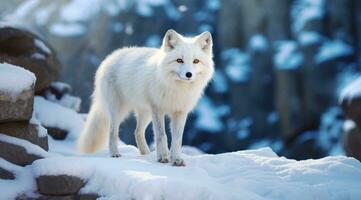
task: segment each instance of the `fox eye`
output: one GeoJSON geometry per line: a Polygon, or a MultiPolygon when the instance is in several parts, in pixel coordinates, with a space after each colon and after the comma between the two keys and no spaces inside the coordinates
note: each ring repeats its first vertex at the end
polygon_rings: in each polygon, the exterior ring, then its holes
{"type": "Polygon", "coordinates": [[[198,59],[194,59],[193,62],[195,64],[199,63],[200,61],[198,59]]]}
{"type": "Polygon", "coordinates": [[[175,61],[178,63],[183,63],[183,60],[179,58],[175,61]]]}

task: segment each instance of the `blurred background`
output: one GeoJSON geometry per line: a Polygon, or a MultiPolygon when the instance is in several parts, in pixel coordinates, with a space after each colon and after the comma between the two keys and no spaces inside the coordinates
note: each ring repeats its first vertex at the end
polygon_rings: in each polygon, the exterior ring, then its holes
{"type": "MultiPolygon", "coordinates": [[[[216,65],[216,73],[204,96],[188,119],[184,137],[184,144],[194,146],[208,153],[217,153],[270,146],[279,155],[297,159],[318,158],[330,155],[345,155],[344,144],[345,132],[344,127],[345,117],[339,104],[339,98],[343,88],[360,75],[361,25],[361,1],[357,0],[159,0],[59,0],[55,1],[43,0],[0,0],[0,19],[8,25],[25,27],[38,35],[52,48],[60,62],[57,66],[56,80],[69,84],[72,88],[72,93],[83,100],[79,111],[84,113],[88,112],[95,73],[101,61],[114,50],[126,46],[140,46],[159,47],[164,33],[171,28],[184,35],[195,35],[207,30],[212,33],[214,42],[214,57],[216,65]]],[[[121,128],[121,139],[130,144],[135,144],[133,134],[134,120],[131,116],[121,128]]],[[[148,133],[148,141],[152,139],[152,134],[148,133]]]]}

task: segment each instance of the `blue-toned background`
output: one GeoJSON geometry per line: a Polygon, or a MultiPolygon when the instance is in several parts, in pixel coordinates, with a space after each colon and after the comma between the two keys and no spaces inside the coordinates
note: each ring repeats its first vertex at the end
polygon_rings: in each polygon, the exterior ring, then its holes
{"type": "MultiPolygon", "coordinates": [[[[94,75],[99,64],[112,50],[126,46],[146,46],[159,47],[165,30],[172,28],[184,35],[198,34],[204,31],[209,31],[213,34],[216,69],[214,80],[209,86],[204,97],[188,119],[184,139],[184,144],[195,146],[206,152],[215,153],[269,146],[277,153],[291,158],[302,159],[344,154],[342,144],[344,116],[338,104],[338,99],[343,87],[360,75],[361,19],[361,2],[357,0],[176,0],[71,0],[51,1],[45,0],[9,1],[1,0],[0,5],[0,19],[13,23],[25,24],[42,35],[56,51],[63,65],[63,69],[59,80],[71,84],[74,94],[81,97],[83,101],[81,111],[88,112],[94,75]]],[[[125,142],[134,144],[133,130],[134,123],[131,117],[121,128],[121,137],[125,142]]],[[[153,138],[150,132],[147,137],[153,138]]]]}

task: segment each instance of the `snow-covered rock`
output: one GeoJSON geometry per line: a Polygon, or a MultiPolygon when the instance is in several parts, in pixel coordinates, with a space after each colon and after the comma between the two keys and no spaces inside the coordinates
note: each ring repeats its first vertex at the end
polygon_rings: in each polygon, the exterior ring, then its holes
{"type": "MultiPolygon", "coordinates": [[[[76,138],[76,134],[79,134],[83,126],[84,122],[83,117],[77,113],[73,110],[52,102],[47,100],[40,96],[36,96],[34,102],[34,110],[35,116],[45,128],[56,128],[65,131],[68,135],[65,137],[76,138]]],[[[51,134],[50,130],[49,132],[50,136],[51,134]]]]}
{"type": "MultiPolygon", "coordinates": [[[[34,73],[37,79],[35,86],[35,92],[39,92],[48,87],[52,81],[54,81],[58,76],[60,72],[61,66],[54,52],[48,44],[42,39],[38,36],[31,32],[27,28],[21,27],[13,26],[14,23],[8,23],[0,27],[0,41],[1,39],[0,48],[0,62],[7,62],[19,66],[28,70],[34,73]]],[[[8,76],[8,80],[9,79],[14,76],[8,76]]],[[[12,82],[7,81],[9,85],[12,82]]],[[[28,82],[24,81],[24,85],[28,82]]],[[[16,79],[12,80],[16,82],[16,79]]],[[[21,83],[17,83],[18,85],[21,83]]]]}
{"type": "Polygon", "coordinates": [[[0,133],[0,157],[1,157],[14,164],[23,166],[31,164],[33,161],[42,158],[46,157],[50,155],[43,149],[38,146],[33,144],[28,141],[21,139],[5,135],[0,133]]]}
{"type": "Polygon", "coordinates": [[[360,129],[361,127],[361,78],[357,78],[357,79],[353,81],[344,88],[342,90],[340,95],[339,102],[342,107],[344,112],[348,118],[352,119],[358,126],[360,129]]]}
{"type": "Polygon", "coordinates": [[[13,121],[28,120],[32,117],[33,105],[34,87],[36,79],[34,74],[29,71],[17,66],[6,63],[0,63],[0,121],[13,121]]]}

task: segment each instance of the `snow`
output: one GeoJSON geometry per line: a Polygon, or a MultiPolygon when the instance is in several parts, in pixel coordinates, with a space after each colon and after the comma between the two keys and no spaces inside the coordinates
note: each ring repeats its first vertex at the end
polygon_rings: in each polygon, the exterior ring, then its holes
{"type": "Polygon", "coordinates": [[[55,23],[50,26],[50,33],[54,35],[64,37],[77,36],[82,35],[86,33],[86,27],[80,24],[76,23],[68,23],[70,24],[64,23],[55,23]]]}
{"type": "Polygon", "coordinates": [[[43,43],[45,42],[40,41],[42,40],[36,39],[34,41],[35,46],[42,50],[44,53],[49,54],[51,53],[51,51],[48,46],[43,43]]]}
{"type": "Polygon", "coordinates": [[[0,63],[0,91],[7,93],[8,93],[13,97],[30,88],[35,84],[36,79],[35,75],[31,72],[21,67],[6,63],[0,63]]]}
{"type": "Polygon", "coordinates": [[[100,11],[101,1],[99,0],[71,0],[64,6],[62,8],[60,12],[60,17],[63,22],[83,22],[88,21],[94,17],[100,11]]]}
{"type": "Polygon", "coordinates": [[[134,155],[125,155],[120,158],[94,157],[69,156],[65,157],[53,157],[35,161],[32,166],[35,175],[64,174],[77,176],[87,181],[87,185],[80,192],[101,194],[104,199],[213,199],[283,200],[290,199],[299,200],[326,199],[331,200],[346,199],[357,200],[361,194],[359,187],[361,183],[361,163],[354,159],[341,156],[313,160],[297,161],[279,157],[270,148],[261,148],[263,149],[234,152],[215,155],[206,154],[194,156],[183,155],[188,166],[184,167],[174,167],[168,164],[156,163],[154,152],[146,156],[134,155]]]}
{"type": "Polygon", "coordinates": [[[29,167],[22,168],[7,161],[2,158],[0,158],[0,167],[12,172],[15,175],[16,179],[12,180],[8,180],[0,179],[1,197],[2,200],[13,200],[21,194],[27,193],[31,193],[36,190],[36,185],[35,180],[33,176],[31,168],[29,167]]]}
{"type": "Polygon", "coordinates": [[[258,34],[256,34],[252,36],[250,40],[250,45],[251,49],[260,51],[264,51],[268,49],[268,44],[267,40],[264,35],[258,34]]]}
{"type": "Polygon", "coordinates": [[[297,47],[296,42],[292,41],[279,41],[277,44],[277,52],[275,56],[274,57],[274,62],[277,69],[286,70],[290,70],[298,68],[302,63],[303,59],[303,57],[301,53],[297,51],[297,47]]]}
{"type": "Polygon", "coordinates": [[[292,29],[294,33],[296,33],[302,30],[307,23],[308,22],[312,20],[317,20],[322,19],[325,13],[324,8],[325,1],[323,0],[298,0],[293,3],[291,10],[291,15],[293,20],[292,29]]]}
{"type": "Polygon", "coordinates": [[[340,40],[335,40],[333,41],[329,41],[324,43],[321,47],[317,55],[316,56],[316,62],[321,63],[329,60],[334,59],[345,56],[348,56],[354,53],[353,47],[340,40]]]}
{"type": "Polygon", "coordinates": [[[77,135],[81,130],[84,124],[83,118],[77,113],[73,110],[52,102],[46,100],[42,97],[36,96],[34,100],[34,107],[35,117],[46,127],[60,128],[60,129],[68,131],[67,137],[76,138],[77,135]]]}
{"type": "Polygon", "coordinates": [[[221,121],[221,117],[229,113],[229,107],[227,106],[218,106],[216,107],[213,103],[208,97],[204,96],[200,101],[198,105],[195,110],[197,117],[195,122],[195,126],[201,130],[205,130],[213,133],[214,132],[218,132],[222,130],[223,130],[223,122],[221,121]]]}
{"type": "Polygon", "coordinates": [[[320,34],[316,32],[308,31],[303,31],[305,32],[301,32],[298,36],[299,43],[303,46],[307,46],[318,43],[319,42],[323,39],[322,38],[320,34]]]}
{"type": "Polygon", "coordinates": [[[35,114],[33,111],[32,118],[30,120],[30,124],[37,125],[38,135],[38,137],[45,137],[48,135],[47,128],[46,130],[43,126],[42,128],[40,121],[35,118],[35,114]]]}
{"type": "Polygon", "coordinates": [[[6,135],[0,133],[0,141],[13,144],[19,146],[24,147],[27,153],[40,156],[41,157],[47,157],[51,154],[49,154],[40,147],[29,142],[29,141],[6,135]]]}
{"type": "Polygon", "coordinates": [[[235,48],[231,48],[222,52],[221,56],[223,60],[227,63],[225,69],[225,71],[228,77],[233,81],[238,83],[247,81],[249,79],[249,75],[251,71],[251,68],[249,62],[249,55],[240,51],[240,50],[235,48]]]}
{"type": "Polygon", "coordinates": [[[42,60],[46,59],[46,58],[43,54],[37,53],[35,53],[31,55],[32,58],[42,60]]]}
{"type": "Polygon", "coordinates": [[[354,121],[350,120],[345,120],[344,124],[343,125],[343,130],[344,132],[348,132],[353,129],[356,128],[356,123],[354,121]]]}
{"type": "Polygon", "coordinates": [[[340,103],[346,100],[349,102],[355,98],[361,97],[361,77],[359,77],[344,88],[341,92],[339,100],[340,103]]]}
{"type": "Polygon", "coordinates": [[[184,5],[180,5],[179,7],[178,5],[178,10],[181,12],[186,12],[188,9],[188,7],[184,5]]]}

